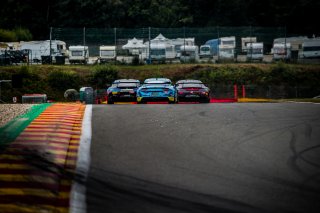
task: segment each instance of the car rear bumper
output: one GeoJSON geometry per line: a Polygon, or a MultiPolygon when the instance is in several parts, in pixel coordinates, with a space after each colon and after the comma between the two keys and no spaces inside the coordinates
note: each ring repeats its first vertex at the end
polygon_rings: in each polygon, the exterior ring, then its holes
{"type": "Polygon", "coordinates": [[[165,101],[174,102],[175,100],[175,98],[173,97],[137,97],[137,102],[158,102],[165,101]]]}
{"type": "Polygon", "coordinates": [[[185,96],[178,96],[178,101],[185,102],[196,102],[201,101],[199,102],[204,101],[210,101],[210,97],[206,96],[191,97],[185,96]]]}

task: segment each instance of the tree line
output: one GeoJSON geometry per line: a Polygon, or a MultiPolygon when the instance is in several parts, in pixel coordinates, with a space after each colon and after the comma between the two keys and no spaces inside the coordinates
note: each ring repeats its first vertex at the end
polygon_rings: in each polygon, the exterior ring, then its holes
{"type": "Polygon", "coordinates": [[[98,0],[94,1],[88,0],[45,0],[41,1],[25,0],[2,0],[0,10],[0,28],[10,30],[18,28],[28,28],[36,39],[44,38],[48,38],[49,31],[49,27],[83,27],[106,28],[120,27],[121,28],[156,27],[201,27],[224,26],[251,26],[282,27],[286,26],[288,32],[306,34],[310,35],[314,34],[319,36],[318,19],[318,13],[320,10],[320,1],[316,0],[265,0],[261,1],[255,0],[98,0]]]}

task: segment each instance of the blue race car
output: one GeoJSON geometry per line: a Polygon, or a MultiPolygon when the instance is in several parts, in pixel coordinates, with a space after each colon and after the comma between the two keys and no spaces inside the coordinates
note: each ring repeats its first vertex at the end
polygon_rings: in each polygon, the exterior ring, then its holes
{"type": "Polygon", "coordinates": [[[112,84],[107,90],[108,101],[106,102],[109,104],[113,104],[114,102],[121,101],[136,101],[136,94],[137,90],[140,85],[140,81],[135,79],[117,79],[119,80],[115,80],[112,84]]]}
{"type": "Polygon", "coordinates": [[[140,104],[152,101],[168,101],[168,103],[172,104],[176,102],[176,91],[170,79],[164,78],[150,78],[145,80],[143,85],[137,90],[137,103],[140,104]]]}

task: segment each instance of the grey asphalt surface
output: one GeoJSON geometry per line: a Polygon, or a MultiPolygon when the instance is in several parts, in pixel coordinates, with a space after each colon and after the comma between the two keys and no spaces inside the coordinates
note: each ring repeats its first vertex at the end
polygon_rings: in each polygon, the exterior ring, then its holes
{"type": "Polygon", "coordinates": [[[128,105],[93,105],[92,130],[91,162],[87,185],[87,198],[88,212],[220,212],[320,212],[320,105],[305,103],[228,103],[230,104],[128,105]]]}

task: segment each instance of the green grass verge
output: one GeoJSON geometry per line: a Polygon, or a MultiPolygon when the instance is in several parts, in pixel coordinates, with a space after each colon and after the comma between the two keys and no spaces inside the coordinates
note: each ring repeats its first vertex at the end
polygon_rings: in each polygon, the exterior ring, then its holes
{"type": "Polygon", "coordinates": [[[41,104],[32,106],[26,113],[15,118],[7,123],[7,124],[0,128],[0,147],[4,146],[14,141],[27,126],[37,117],[49,106],[53,104],[47,103],[45,104],[41,104]]]}

